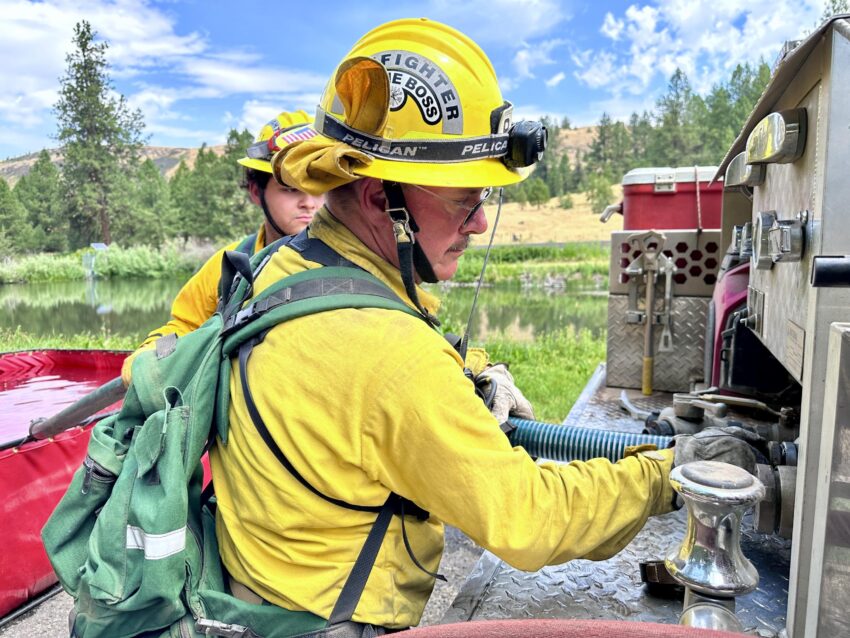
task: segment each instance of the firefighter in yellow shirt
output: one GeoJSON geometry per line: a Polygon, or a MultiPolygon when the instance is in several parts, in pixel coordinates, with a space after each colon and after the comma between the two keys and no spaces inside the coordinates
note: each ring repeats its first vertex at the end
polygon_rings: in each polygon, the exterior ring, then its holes
{"type": "MultiPolygon", "coordinates": [[[[314,124],[318,136],[286,147],[272,158],[274,178],[310,193],[326,193],[326,203],[308,228],[307,236],[387,284],[418,316],[381,308],[344,308],[304,316],[276,325],[241,349],[231,366],[228,441],[218,440],[209,453],[217,498],[216,533],[232,592],[242,600],[285,608],[294,636],[366,637],[417,624],[431,591],[442,551],[444,523],[459,528],[476,542],[519,569],[532,570],[577,558],[604,559],[624,548],[650,517],[674,509],[669,476],[674,450],[639,450],[616,463],[601,459],[567,464],[535,463],[522,448],[513,448],[499,427],[507,413],[530,415],[530,408],[502,365],[489,368],[482,375],[497,383],[493,414],[482,402],[458,352],[433,328],[440,301],[418,284],[451,279],[471,236],[487,229],[483,204],[491,189],[522,181],[545,148],[545,129],[536,122],[513,122],[511,104],[503,100],[492,65],[477,44],[450,27],[424,19],[405,19],[381,25],[362,37],[340,64],[324,91],[314,124]]],[[[277,250],[254,282],[255,296],[283,277],[322,266],[288,245],[277,250]]]]}
{"type": "Polygon", "coordinates": [[[221,275],[222,255],[227,250],[237,250],[252,254],[281,237],[298,233],[308,225],[324,200],[323,195],[312,195],[271,179],[270,157],[287,143],[314,135],[315,130],[307,126],[313,119],[304,111],[282,112],[262,127],[255,142],[247,150],[247,156],[237,162],[246,168],[244,185],[252,202],[261,208],[264,218],[258,231],[217,251],[193,276],[183,287],[173,301],[170,320],[163,326],[152,330],[137,350],[126,359],[122,367],[122,376],[126,386],[130,383],[132,362],[138,353],[153,346],[156,339],[167,334],[184,335],[196,329],[214,313],[218,300],[218,285],[221,275]]]}

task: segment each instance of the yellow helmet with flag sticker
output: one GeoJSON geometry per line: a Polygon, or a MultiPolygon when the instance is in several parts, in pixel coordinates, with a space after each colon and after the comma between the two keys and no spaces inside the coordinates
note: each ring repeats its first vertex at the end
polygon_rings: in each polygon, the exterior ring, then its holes
{"type": "Polygon", "coordinates": [[[241,165],[247,168],[262,171],[268,173],[272,172],[270,160],[274,153],[280,150],[285,144],[315,136],[315,131],[307,126],[314,120],[304,109],[292,112],[282,112],[262,127],[255,141],[247,150],[247,156],[236,161],[241,165]]]}
{"type": "Polygon", "coordinates": [[[422,185],[456,187],[503,186],[523,180],[528,171],[523,171],[541,157],[546,144],[546,129],[536,122],[513,123],[511,104],[503,100],[493,66],[479,46],[465,35],[446,25],[422,18],[397,20],[375,28],[360,39],[345,58],[324,91],[313,126],[320,136],[339,142],[368,156],[366,161],[352,161],[351,171],[354,175],[422,185]]]}

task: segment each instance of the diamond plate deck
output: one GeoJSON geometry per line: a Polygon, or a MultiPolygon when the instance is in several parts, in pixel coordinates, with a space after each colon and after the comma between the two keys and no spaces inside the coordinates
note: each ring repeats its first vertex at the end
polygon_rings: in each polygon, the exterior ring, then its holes
{"type": "MultiPolygon", "coordinates": [[[[514,569],[489,552],[483,554],[441,622],[451,622],[504,618],[565,618],[625,620],[676,624],[682,609],[681,599],[661,598],[649,594],[641,582],[638,565],[642,561],[663,559],[668,551],[678,543],[685,531],[685,513],[681,511],[652,519],[627,547],[611,559],[600,561],[576,560],[530,573],[514,569]]],[[[774,637],[785,627],[791,542],[780,537],[759,534],[754,531],[751,520],[747,517],[742,535],[742,550],[758,569],[761,579],[757,590],[737,600],[737,614],[745,627],[761,636],[774,637]]],[[[601,366],[565,421],[565,424],[604,429],[638,432],[642,430],[642,423],[630,417],[618,404],[621,389],[605,386],[605,366],[601,366]]],[[[660,392],[646,398],[634,390],[626,390],[635,407],[645,410],[659,409],[671,405],[672,395],[660,392]]],[[[753,421],[738,414],[742,420],[753,421]]]]}
{"type": "MultiPolygon", "coordinates": [[[[658,352],[662,329],[660,325],[654,328],[655,347],[653,389],[669,392],[688,392],[692,381],[703,380],[705,328],[709,297],[672,297],[673,350],[669,352],[658,352]]],[[[608,310],[607,354],[608,383],[614,386],[628,388],[640,388],[643,360],[644,326],[639,324],[628,324],[625,319],[628,308],[628,295],[610,295],[608,310]]]]}
{"type": "MultiPolygon", "coordinates": [[[[642,561],[660,559],[682,538],[685,528],[685,513],[681,511],[652,519],[628,546],[616,556],[606,561],[577,560],[531,573],[516,570],[488,552],[483,555],[442,621],[453,622],[505,618],[561,618],[623,620],[676,624],[682,609],[681,600],[651,596],[641,582],[638,564],[642,561]]],[[[761,578],[759,586],[753,593],[737,598],[736,614],[748,630],[759,630],[763,636],[775,636],[784,627],[790,557],[790,542],[776,537],[757,534],[750,527],[741,535],[744,554],[757,566],[761,578]]]]}

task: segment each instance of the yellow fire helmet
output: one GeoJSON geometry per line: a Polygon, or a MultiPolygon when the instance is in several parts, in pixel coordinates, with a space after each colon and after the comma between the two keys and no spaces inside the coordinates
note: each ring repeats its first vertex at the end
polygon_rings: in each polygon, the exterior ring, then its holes
{"type": "Polygon", "coordinates": [[[308,126],[314,119],[302,109],[294,112],[282,112],[262,127],[255,141],[247,150],[247,156],[236,161],[244,167],[270,173],[272,172],[270,161],[273,155],[288,143],[308,139],[316,134],[314,130],[308,126]]]}
{"type": "Polygon", "coordinates": [[[502,98],[494,68],[481,48],[467,36],[444,24],[423,18],[392,21],[375,28],[360,39],[345,58],[324,91],[313,126],[321,135],[363,152],[373,160],[353,163],[352,173],[395,182],[432,186],[461,187],[503,186],[521,181],[529,174],[527,168],[539,160],[546,145],[546,129],[536,122],[512,122],[512,105],[502,98]]]}

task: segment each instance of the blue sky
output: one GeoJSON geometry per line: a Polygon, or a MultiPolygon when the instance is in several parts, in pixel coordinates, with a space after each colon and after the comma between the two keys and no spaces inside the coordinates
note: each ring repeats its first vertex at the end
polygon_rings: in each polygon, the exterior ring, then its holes
{"type": "Polygon", "coordinates": [[[576,0],[399,0],[394,2],[318,0],[313,3],[207,0],[0,0],[0,159],[55,146],[56,121],[52,113],[75,22],[85,18],[110,45],[108,55],[115,87],[143,112],[151,145],[182,146],[222,143],[230,127],[247,128],[253,132],[279,111],[303,108],[312,113],[328,76],[352,45],[367,30],[392,18],[425,16],[455,26],[478,42],[494,64],[505,96],[520,117],[567,116],[576,125],[596,124],[603,111],[623,120],[632,112],[652,107],[676,67],[684,68],[696,90],[704,93],[740,62],[773,61],[784,40],[797,38],[815,26],[823,10],[823,0],[654,0],[584,2],[576,0]]]}

